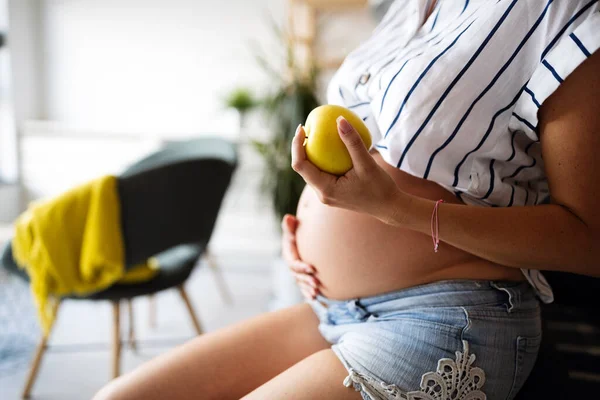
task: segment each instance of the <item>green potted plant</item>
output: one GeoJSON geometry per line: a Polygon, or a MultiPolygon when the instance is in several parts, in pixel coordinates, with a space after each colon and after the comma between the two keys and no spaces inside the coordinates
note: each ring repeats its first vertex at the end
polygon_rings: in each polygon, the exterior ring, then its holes
{"type": "MultiPolygon", "coordinates": [[[[260,109],[264,112],[271,135],[266,141],[253,140],[252,144],[265,160],[266,167],[262,179],[263,193],[268,196],[278,221],[287,213],[295,214],[301,193],[306,183],[291,167],[291,142],[298,124],[305,122],[309,113],[320,104],[317,95],[317,72],[315,66],[302,67],[295,56],[293,47],[288,35],[272,23],[273,30],[276,35],[282,51],[279,57],[270,52],[268,57],[260,50],[255,53],[257,61],[268,76],[270,82],[274,84],[260,103],[260,109]]],[[[269,309],[274,310],[302,302],[302,296],[288,268],[279,256],[273,260],[272,273],[273,277],[272,298],[269,304],[269,309]]]]}
{"type": "Polygon", "coordinates": [[[240,131],[244,129],[246,117],[249,111],[256,107],[259,103],[250,89],[244,87],[240,87],[233,90],[224,98],[225,107],[234,109],[238,112],[239,118],[239,125],[240,131]]]}
{"type": "Polygon", "coordinates": [[[269,76],[272,82],[276,82],[276,87],[259,103],[265,114],[273,134],[268,141],[253,141],[253,145],[263,157],[267,165],[263,179],[263,190],[270,196],[274,211],[279,220],[287,213],[295,214],[299,199],[305,184],[303,180],[291,167],[291,142],[298,124],[305,122],[308,115],[314,108],[320,105],[317,95],[317,69],[313,66],[302,68],[295,56],[292,45],[285,33],[273,24],[277,36],[284,50],[284,56],[285,66],[282,70],[260,52],[256,53],[256,58],[261,67],[269,76]]]}

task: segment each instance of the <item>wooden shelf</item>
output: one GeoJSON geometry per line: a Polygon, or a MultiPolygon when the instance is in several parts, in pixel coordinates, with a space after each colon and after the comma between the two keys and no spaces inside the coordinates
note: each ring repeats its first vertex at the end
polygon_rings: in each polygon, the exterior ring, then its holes
{"type": "Polygon", "coordinates": [[[333,59],[328,59],[318,62],[318,67],[322,70],[329,70],[338,69],[342,64],[344,60],[344,58],[337,58],[333,59]]]}
{"type": "Polygon", "coordinates": [[[312,45],[315,41],[315,36],[311,35],[309,36],[305,36],[298,35],[290,37],[292,38],[290,39],[294,42],[305,45],[312,45]]]}
{"type": "Polygon", "coordinates": [[[326,70],[337,69],[343,63],[343,58],[338,58],[319,60],[315,60],[315,44],[319,36],[317,24],[320,13],[327,12],[342,12],[366,8],[368,5],[368,0],[288,0],[289,9],[288,12],[288,20],[291,43],[298,50],[303,50],[304,58],[307,67],[314,63],[322,70],[326,70]],[[298,26],[297,19],[301,19],[302,33],[297,32],[295,28],[298,26]]]}

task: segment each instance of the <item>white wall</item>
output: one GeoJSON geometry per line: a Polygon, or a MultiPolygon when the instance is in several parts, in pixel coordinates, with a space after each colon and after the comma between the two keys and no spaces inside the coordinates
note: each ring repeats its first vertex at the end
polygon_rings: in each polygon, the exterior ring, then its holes
{"type": "MultiPolygon", "coordinates": [[[[235,134],[237,129],[236,113],[223,109],[222,98],[232,88],[242,85],[264,91],[272,84],[254,61],[252,43],[260,45],[277,60],[281,59],[281,50],[269,24],[271,16],[278,25],[287,22],[287,0],[9,0],[16,10],[29,3],[31,18],[37,16],[39,22],[26,24],[23,18],[19,21],[19,39],[26,51],[20,52],[22,71],[29,71],[30,79],[14,75],[25,89],[21,95],[30,102],[22,107],[24,117],[52,121],[58,132],[64,130],[81,139],[38,137],[26,137],[22,140],[24,184],[36,195],[52,194],[104,172],[116,172],[155,145],[152,141],[103,139],[107,133],[137,135],[141,138],[197,135],[204,133],[235,134]],[[92,131],[94,138],[85,138],[92,131]],[[28,34],[26,27],[36,35],[28,34]]],[[[368,35],[373,26],[368,13],[363,10],[343,15],[325,15],[318,22],[325,39],[318,46],[320,54],[337,57],[347,52],[368,35]]],[[[264,128],[264,121],[254,119],[254,128],[264,128]]]]}
{"type": "Polygon", "coordinates": [[[0,25],[9,29],[9,35],[7,40],[8,48],[3,50],[0,61],[0,73],[11,76],[5,76],[0,91],[2,105],[0,113],[0,173],[5,180],[12,181],[18,179],[18,166],[19,162],[17,149],[18,145],[17,134],[21,129],[23,121],[42,117],[40,112],[42,100],[40,75],[41,53],[39,31],[39,13],[38,0],[2,0],[0,7],[0,25]]]}
{"type": "Polygon", "coordinates": [[[231,88],[241,85],[260,87],[265,78],[255,64],[250,47],[251,40],[272,45],[270,30],[266,22],[270,14],[278,21],[283,19],[285,0],[44,0],[45,118],[96,127],[104,126],[121,130],[150,130],[156,132],[183,131],[187,132],[236,128],[232,115],[222,111],[221,98],[231,88]]]}
{"type": "Polygon", "coordinates": [[[280,0],[235,0],[217,1],[195,0],[10,0],[17,29],[15,40],[20,43],[19,60],[13,79],[21,85],[19,113],[26,119],[47,120],[50,124],[25,124],[28,135],[21,139],[23,182],[31,196],[36,197],[58,193],[73,185],[104,173],[115,173],[156,146],[155,136],[164,138],[196,135],[205,133],[236,134],[238,116],[222,107],[222,96],[236,86],[265,87],[265,76],[256,66],[249,44],[252,39],[271,49],[275,44],[266,22],[271,14],[277,21],[282,21],[285,2],[280,0]],[[25,12],[39,17],[39,23],[26,23],[25,12]],[[37,134],[50,129],[38,129],[51,124],[53,132],[47,137],[37,134]],[[22,75],[31,69],[31,77],[41,76],[39,83],[22,75]],[[37,27],[41,34],[37,38],[26,31],[37,27]],[[32,49],[37,45],[39,51],[32,56],[32,49]]]}
{"type": "MultiPolygon", "coordinates": [[[[12,107],[12,95],[10,91],[9,81],[11,76],[10,61],[7,46],[0,48],[0,182],[7,180],[14,180],[16,177],[16,149],[15,140],[16,136],[14,126],[12,107]]],[[[8,6],[6,0],[0,0],[0,32],[6,34],[8,27],[8,6]]]]}
{"type": "MultiPolygon", "coordinates": [[[[232,113],[223,113],[221,97],[232,88],[241,85],[264,89],[268,85],[267,78],[255,64],[251,43],[257,43],[271,51],[278,49],[269,24],[269,15],[280,25],[287,21],[287,0],[41,0],[43,4],[42,16],[44,56],[44,118],[95,127],[104,126],[121,130],[151,130],[157,132],[181,131],[226,130],[236,128],[232,113]]],[[[320,52],[337,56],[345,54],[366,36],[374,25],[365,10],[344,15],[331,15],[318,21],[327,40],[319,46],[320,52]]],[[[274,59],[280,58],[273,52],[274,59]]]]}

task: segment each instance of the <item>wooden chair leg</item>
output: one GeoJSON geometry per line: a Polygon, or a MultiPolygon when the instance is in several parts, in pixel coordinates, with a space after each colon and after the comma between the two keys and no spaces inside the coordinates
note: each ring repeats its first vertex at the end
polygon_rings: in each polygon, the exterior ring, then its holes
{"type": "Polygon", "coordinates": [[[153,294],[149,295],[149,326],[152,328],[156,328],[156,301],[155,296],[156,295],[153,294]]]}
{"type": "Polygon", "coordinates": [[[134,318],[133,303],[133,299],[128,299],[127,302],[128,307],[129,329],[128,342],[133,351],[137,351],[137,345],[135,337],[135,325],[134,318]]]}
{"type": "Polygon", "coordinates": [[[217,285],[219,291],[224,302],[228,305],[233,305],[233,298],[220,269],[214,257],[207,247],[204,256],[209,268],[212,272],[217,285]]]}
{"type": "Polygon", "coordinates": [[[120,365],[121,351],[120,328],[120,305],[119,301],[112,301],[113,315],[113,335],[112,342],[112,377],[115,378],[120,375],[120,365]]]}
{"type": "Polygon", "coordinates": [[[55,323],[58,316],[58,309],[60,305],[60,300],[57,300],[53,307],[54,320],[47,334],[43,334],[37,347],[33,361],[28,374],[22,395],[23,399],[29,398],[33,385],[36,379],[43,356],[47,347],[47,343],[52,329],[55,323]]]}
{"type": "Polygon", "coordinates": [[[195,329],[198,335],[202,334],[203,332],[199,321],[194,311],[193,307],[185,290],[182,284],[178,288],[180,295],[184,302],[189,314],[195,329]]]}

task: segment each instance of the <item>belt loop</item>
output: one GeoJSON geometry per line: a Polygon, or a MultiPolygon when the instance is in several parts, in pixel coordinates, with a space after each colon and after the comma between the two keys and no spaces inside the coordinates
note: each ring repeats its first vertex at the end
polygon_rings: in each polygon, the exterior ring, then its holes
{"type": "Polygon", "coordinates": [[[508,301],[507,310],[510,314],[516,306],[518,309],[521,305],[521,294],[519,290],[515,290],[514,287],[505,287],[500,284],[496,282],[490,282],[490,285],[494,288],[498,290],[506,292],[508,295],[508,301]]]}
{"type": "Polygon", "coordinates": [[[370,313],[360,304],[360,300],[359,299],[355,299],[347,302],[347,307],[348,311],[352,314],[352,316],[358,320],[363,320],[369,317],[370,313]]]}

